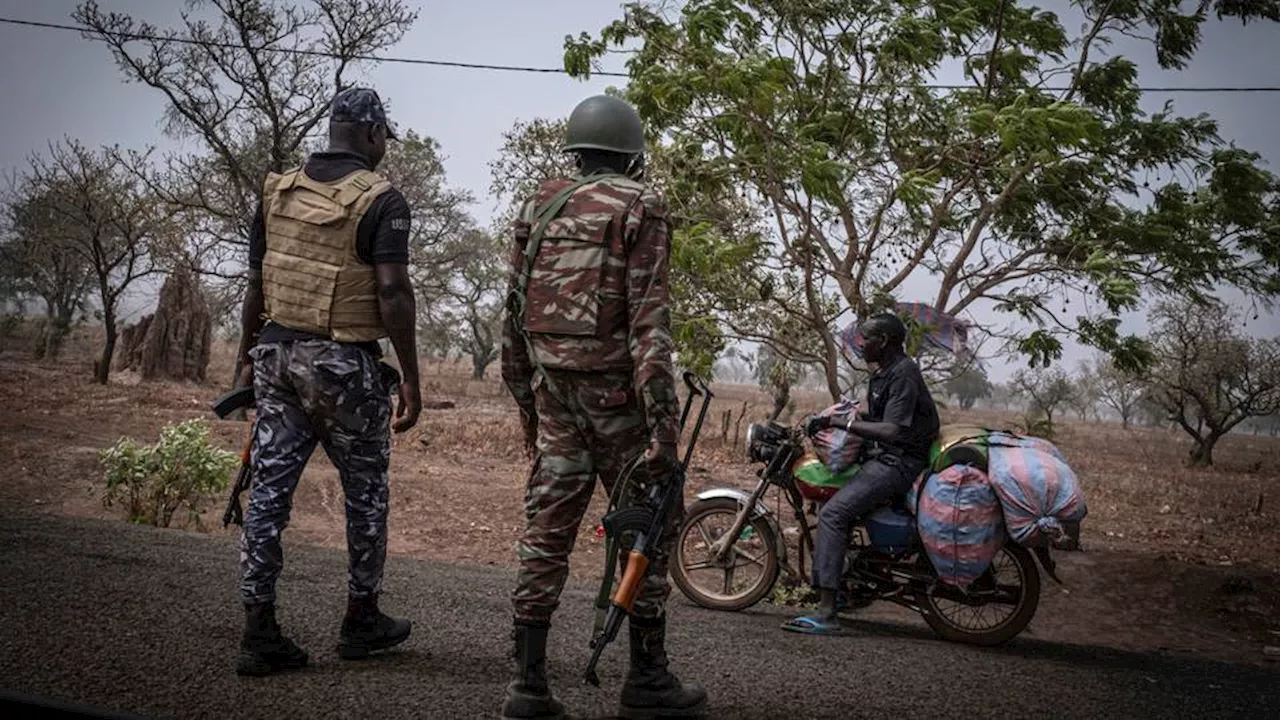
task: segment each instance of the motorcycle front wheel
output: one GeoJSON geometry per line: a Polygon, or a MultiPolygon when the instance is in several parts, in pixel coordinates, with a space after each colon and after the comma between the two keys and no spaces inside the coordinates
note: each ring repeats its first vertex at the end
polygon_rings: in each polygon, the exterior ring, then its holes
{"type": "Polygon", "coordinates": [[[1011,542],[1005,544],[997,554],[988,572],[965,591],[938,582],[921,600],[920,605],[924,619],[937,635],[948,641],[985,646],[999,645],[1018,635],[1031,621],[1037,609],[1041,590],[1039,571],[1031,552],[1011,542]]]}
{"type": "Polygon", "coordinates": [[[717,561],[710,552],[711,546],[731,528],[741,506],[733,498],[713,498],[694,503],[686,509],[685,521],[676,540],[670,571],[672,578],[683,594],[699,606],[716,610],[738,611],[751,607],[769,595],[780,573],[777,537],[770,522],[764,517],[751,517],[742,529],[731,551],[723,561],[717,561]]]}

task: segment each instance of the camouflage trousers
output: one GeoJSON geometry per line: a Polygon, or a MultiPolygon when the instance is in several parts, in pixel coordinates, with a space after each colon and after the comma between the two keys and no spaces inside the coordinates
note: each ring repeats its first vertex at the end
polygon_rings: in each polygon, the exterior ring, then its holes
{"type": "Polygon", "coordinates": [[[252,350],[257,417],[251,452],[253,479],[241,539],[242,595],[245,602],[274,602],[276,581],[283,567],[282,534],[288,524],[293,493],[318,442],[338,470],[344,494],[349,561],[348,590],[354,598],[378,594],[382,581],[387,539],[390,401],[388,388],[379,373],[377,359],[363,349],[325,340],[303,340],[259,345],[252,350]]]}
{"type": "MultiPolygon", "coordinates": [[[[528,482],[525,500],[526,528],[517,545],[520,567],[512,602],[516,621],[549,622],[568,576],[568,562],[583,518],[594,491],[597,477],[610,496],[626,469],[646,450],[650,438],[643,411],[631,387],[631,374],[550,371],[552,381],[568,407],[560,403],[541,380],[535,389],[539,419],[537,445],[538,459],[528,482]]],[[[669,516],[667,541],[649,565],[649,572],[635,604],[635,616],[649,618],[660,616],[670,591],[667,575],[668,562],[683,506],[682,502],[669,516]]],[[[626,489],[634,500],[648,477],[642,462],[636,468],[626,489]]]]}

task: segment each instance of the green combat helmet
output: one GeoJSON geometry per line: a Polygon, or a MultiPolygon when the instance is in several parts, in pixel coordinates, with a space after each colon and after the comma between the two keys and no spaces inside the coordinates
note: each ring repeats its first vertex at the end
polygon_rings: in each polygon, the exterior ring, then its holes
{"type": "Polygon", "coordinates": [[[645,149],[643,124],[635,108],[621,99],[605,95],[598,95],[587,98],[576,106],[568,119],[563,148],[565,152],[590,149],[614,152],[627,155],[641,155],[645,149]]]}

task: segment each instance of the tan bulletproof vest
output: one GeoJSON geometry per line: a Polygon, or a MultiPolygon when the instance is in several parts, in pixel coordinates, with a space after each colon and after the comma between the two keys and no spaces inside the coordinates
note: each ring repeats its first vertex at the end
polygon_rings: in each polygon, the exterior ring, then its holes
{"type": "Polygon", "coordinates": [[[357,252],[357,231],[360,221],[376,198],[392,186],[373,171],[360,170],[331,183],[315,182],[300,169],[283,174],[269,173],[264,184],[264,216],[267,248],[263,264],[263,289],[267,316],[280,326],[325,335],[339,342],[361,342],[377,340],[389,335],[380,318],[374,267],[361,261],[357,252]]]}

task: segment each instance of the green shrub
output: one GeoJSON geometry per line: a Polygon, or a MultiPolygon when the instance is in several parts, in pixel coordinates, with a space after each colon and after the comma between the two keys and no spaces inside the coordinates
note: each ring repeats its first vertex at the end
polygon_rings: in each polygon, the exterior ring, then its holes
{"type": "Polygon", "coordinates": [[[123,438],[112,447],[99,452],[99,460],[106,473],[103,500],[105,506],[124,505],[130,522],[168,528],[175,512],[184,508],[199,527],[199,515],[211,495],[225,490],[239,462],[237,455],[211,446],[208,439],[208,427],[203,420],[189,420],[175,426],[170,424],[161,431],[159,442],[153,445],[140,445],[131,439],[123,438]]]}
{"type": "Polygon", "coordinates": [[[769,601],[775,605],[785,607],[795,607],[810,609],[816,608],[819,597],[818,593],[812,589],[808,583],[801,579],[788,577],[780,577],[774,587],[769,601]]]}

